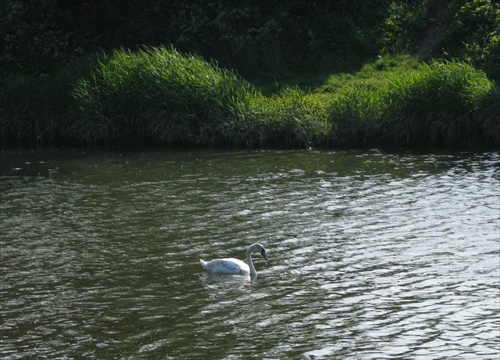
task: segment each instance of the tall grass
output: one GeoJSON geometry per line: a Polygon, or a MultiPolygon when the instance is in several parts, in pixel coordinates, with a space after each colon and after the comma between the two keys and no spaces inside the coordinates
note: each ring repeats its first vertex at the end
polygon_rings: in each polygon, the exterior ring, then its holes
{"type": "Polygon", "coordinates": [[[158,47],[133,52],[121,50],[95,57],[82,65],[74,66],[49,79],[36,79],[18,76],[8,76],[0,79],[0,134],[2,141],[34,140],[40,142],[58,141],[106,144],[120,142],[136,142],[174,146],[237,147],[310,147],[391,145],[406,146],[451,145],[500,145],[500,89],[483,72],[461,62],[404,63],[401,68],[386,60],[378,60],[358,73],[341,77],[341,81],[333,77],[316,91],[305,91],[295,87],[286,87],[274,94],[267,95],[238,75],[196,56],[184,55],[172,48],[158,47]]]}
{"type": "MultiPolygon", "coordinates": [[[[258,140],[259,146],[285,146],[302,147],[318,145],[323,145],[328,131],[327,110],[324,101],[297,88],[286,87],[278,93],[268,97],[261,95],[254,97],[247,105],[239,108],[239,119],[246,124],[252,124],[241,135],[247,139],[253,138],[250,134],[255,134],[254,138],[258,140]]],[[[236,122],[234,128],[241,128],[236,122]]]]}
{"type": "Polygon", "coordinates": [[[445,145],[467,145],[485,143],[498,144],[500,139],[498,132],[500,96],[494,82],[490,81],[484,73],[464,63],[455,61],[435,61],[428,64],[422,63],[416,67],[400,73],[390,75],[390,80],[374,87],[373,82],[349,82],[349,85],[339,90],[333,98],[329,117],[331,124],[330,141],[335,144],[343,145],[356,144],[386,144],[410,146],[445,145]]]}
{"type": "Polygon", "coordinates": [[[200,131],[208,132],[207,125],[221,117],[228,108],[228,104],[248,95],[253,89],[241,79],[231,72],[221,69],[194,56],[183,56],[173,49],[159,48],[148,48],[137,52],[115,51],[111,56],[103,56],[97,67],[88,78],[80,80],[72,93],[79,106],[78,132],[85,129],[102,137],[91,139],[95,141],[107,141],[112,138],[139,135],[146,139],[160,140],[168,144],[200,143],[199,135],[200,131]]]}
{"type": "Polygon", "coordinates": [[[145,48],[139,52],[116,51],[110,56],[104,56],[90,77],[79,82],[72,93],[78,104],[78,120],[74,127],[75,132],[81,134],[83,141],[108,141],[115,138],[138,135],[144,139],[162,142],[169,145],[240,146],[303,145],[316,141],[327,122],[321,123],[316,115],[316,107],[307,105],[307,98],[300,90],[289,88],[272,97],[266,97],[255,87],[232,72],[220,68],[214,63],[209,63],[196,56],[185,56],[173,49],[161,48],[145,48]]]}
{"type": "Polygon", "coordinates": [[[367,145],[375,140],[380,130],[382,115],[382,107],[380,93],[377,89],[363,84],[355,84],[352,86],[348,86],[342,89],[334,96],[330,106],[329,117],[331,125],[330,132],[330,142],[336,144],[344,146],[353,145],[367,145]]]}
{"type": "MultiPolygon", "coordinates": [[[[488,108],[487,101],[495,92],[494,83],[489,80],[483,72],[475,69],[471,66],[461,62],[439,62],[435,61],[429,64],[422,64],[417,71],[411,71],[394,80],[382,94],[383,103],[385,107],[383,127],[384,135],[397,144],[454,144],[466,142],[471,143],[480,138],[487,137],[491,129],[486,124],[498,115],[493,112],[495,101],[488,108]]],[[[495,105],[498,106],[498,98],[495,105]]]]}

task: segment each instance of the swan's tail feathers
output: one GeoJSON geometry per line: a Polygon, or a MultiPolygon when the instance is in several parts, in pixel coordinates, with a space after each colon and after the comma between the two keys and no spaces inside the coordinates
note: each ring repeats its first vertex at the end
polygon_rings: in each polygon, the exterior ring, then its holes
{"type": "Polygon", "coordinates": [[[207,262],[201,259],[199,261],[202,267],[206,269],[207,269],[207,262]]]}

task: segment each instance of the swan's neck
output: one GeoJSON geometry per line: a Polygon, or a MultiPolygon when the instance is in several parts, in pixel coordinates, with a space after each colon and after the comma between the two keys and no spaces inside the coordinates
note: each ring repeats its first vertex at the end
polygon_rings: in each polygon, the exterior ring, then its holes
{"type": "Polygon", "coordinates": [[[246,254],[246,258],[250,271],[250,276],[252,277],[256,277],[257,274],[252,260],[252,255],[253,247],[249,247],[247,250],[246,254]]]}

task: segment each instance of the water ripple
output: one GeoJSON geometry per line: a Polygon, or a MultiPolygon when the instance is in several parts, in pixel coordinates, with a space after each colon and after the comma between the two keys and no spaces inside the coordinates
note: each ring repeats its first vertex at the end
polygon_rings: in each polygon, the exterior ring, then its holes
{"type": "Polygon", "coordinates": [[[3,358],[116,358],[278,358],[333,359],[457,358],[494,359],[500,354],[499,246],[500,153],[387,154],[374,150],[370,152],[286,152],[165,154],[161,153],[106,157],[102,155],[38,160],[4,159],[0,183],[2,202],[0,222],[1,228],[0,300],[2,309],[0,348],[3,358]],[[259,240],[269,249],[269,262],[255,256],[257,280],[205,275],[197,259],[229,256],[243,258],[246,245],[259,240]]]}

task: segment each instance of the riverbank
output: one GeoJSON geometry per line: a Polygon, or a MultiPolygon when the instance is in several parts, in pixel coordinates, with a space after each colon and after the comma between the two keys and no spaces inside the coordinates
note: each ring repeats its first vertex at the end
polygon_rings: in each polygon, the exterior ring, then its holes
{"type": "Polygon", "coordinates": [[[196,56],[183,54],[172,48],[152,47],[136,51],[120,50],[65,69],[50,79],[36,79],[20,76],[11,76],[2,80],[4,92],[0,115],[2,142],[32,141],[43,143],[105,144],[110,143],[141,143],[172,147],[180,146],[227,147],[231,148],[272,147],[401,146],[467,146],[500,144],[500,98],[498,84],[488,78],[484,72],[460,61],[439,61],[421,62],[406,56],[380,58],[352,74],[335,74],[324,78],[323,82],[304,88],[285,85],[275,92],[252,83],[235,73],[196,56]]]}
{"type": "Polygon", "coordinates": [[[500,6],[489,0],[468,0],[408,2],[393,0],[361,1],[312,3],[306,0],[270,1],[263,4],[218,0],[213,2],[148,0],[140,3],[124,0],[120,4],[40,2],[9,1],[0,11],[0,83],[0,138],[2,144],[83,145],[238,148],[284,147],[357,147],[361,146],[408,147],[494,147],[500,145],[500,6]]]}

